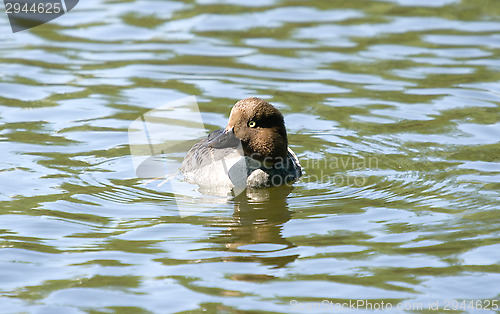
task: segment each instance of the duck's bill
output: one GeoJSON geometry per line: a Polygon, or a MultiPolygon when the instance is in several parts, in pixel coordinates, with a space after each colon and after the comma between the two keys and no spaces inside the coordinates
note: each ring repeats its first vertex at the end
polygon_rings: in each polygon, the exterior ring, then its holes
{"type": "Polygon", "coordinates": [[[238,147],[242,142],[235,136],[233,128],[230,129],[222,129],[211,132],[208,137],[208,146],[219,149],[226,148],[234,148],[238,147]]]}

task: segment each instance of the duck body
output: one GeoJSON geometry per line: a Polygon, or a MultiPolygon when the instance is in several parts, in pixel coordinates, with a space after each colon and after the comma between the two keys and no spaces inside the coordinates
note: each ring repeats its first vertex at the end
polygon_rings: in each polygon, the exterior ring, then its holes
{"type": "Polygon", "coordinates": [[[295,154],[288,146],[283,116],[276,108],[259,98],[252,97],[240,101],[233,107],[227,128],[210,132],[208,137],[195,144],[188,152],[182,163],[181,171],[188,182],[204,187],[236,187],[240,188],[249,187],[253,188],[274,186],[292,183],[300,178],[302,173],[300,164],[295,154]]]}

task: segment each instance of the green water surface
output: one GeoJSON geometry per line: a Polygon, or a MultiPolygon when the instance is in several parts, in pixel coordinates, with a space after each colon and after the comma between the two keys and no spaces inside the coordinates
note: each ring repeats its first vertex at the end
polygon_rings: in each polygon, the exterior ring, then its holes
{"type": "MultiPolygon", "coordinates": [[[[5,13],[0,11],[0,313],[314,313],[353,312],[336,306],[360,301],[359,313],[384,304],[386,312],[431,313],[498,313],[500,291],[500,2],[496,0],[446,0],[328,1],[242,0],[126,1],[84,0],[64,16],[36,28],[13,34],[5,13]],[[207,132],[224,126],[233,103],[250,95],[265,98],[279,108],[285,116],[289,140],[304,169],[304,177],[293,186],[255,191],[225,198],[202,195],[193,186],[184,199],[164,185],[138,178],[132,162],[128,134],[130,123],[154,108],[187,96],[196,96],[207,132]],[[196,209],[198,214],[182,215],[180,204],[196,209]]],[[[166,123],[162,126],[186,140],[177,123],[166,123]]],[[[179,163],[183,151],[167,157],[179,163]]]]}

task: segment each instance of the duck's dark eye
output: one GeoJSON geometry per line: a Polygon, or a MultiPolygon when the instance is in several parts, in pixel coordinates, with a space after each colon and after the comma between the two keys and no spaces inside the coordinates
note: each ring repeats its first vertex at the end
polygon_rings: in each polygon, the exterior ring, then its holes
{"type": "Polygon", "coordinates": [[[256,126],[256,122],[254,121],[249,121],[248,124],[249,127],[254,128],[256,126]]]}

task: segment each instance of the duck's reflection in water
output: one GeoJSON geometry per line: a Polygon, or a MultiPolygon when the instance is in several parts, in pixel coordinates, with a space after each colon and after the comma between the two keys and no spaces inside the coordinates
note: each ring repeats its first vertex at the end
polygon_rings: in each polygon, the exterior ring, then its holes
{"type": "Polygon", "coordinates": [[[223,231],[213,236],[211,241],[223,244],[227,252],[234,252],[234,255],[228,256],[223,260],[241,262],[259,262],[265,265],[272,265],[276,267],[283,267],[297,258],[298,254],[290,254],[290,249],[296,246],[282,236],[283,225],[290,220],[292,212],[288,208],[287,197],[293,189],[289,185],[265,189],[249,189],[233,198],[231,202],[234,206],[234,212],[232,217],[216,218],[211,223],[211,227],[224,227],[223,231]]]}

